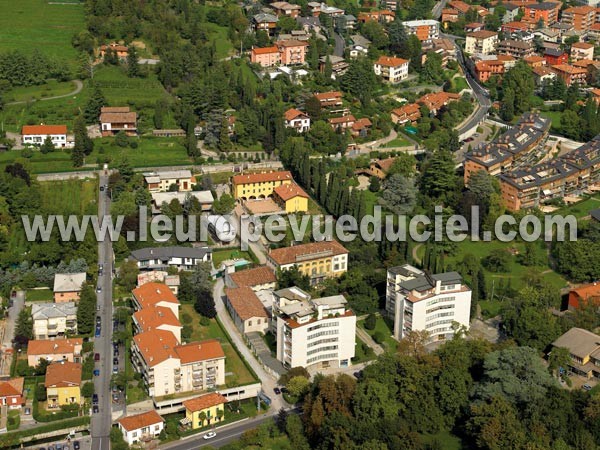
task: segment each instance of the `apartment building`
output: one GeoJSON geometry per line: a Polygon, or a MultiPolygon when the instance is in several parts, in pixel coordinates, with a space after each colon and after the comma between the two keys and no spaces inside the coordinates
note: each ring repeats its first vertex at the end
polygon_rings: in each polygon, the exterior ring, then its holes
{"type": "Polygon", "coordinates": [[[476,62],[474,66],[475,73],[475,77],[480,83],[484,83],[490,80],[491,76],[502,76],[506,71],[506,65],[504,61],[499,59],[491,59],[489,60],[481,60],[476,62]]]}
{"type": "Polygon", "coordinates": [[[129,136],[133,136],[137,135],[137,112],[130,111],[130,107],[102,107],[99,120],[100,122],[100,127],[102,136],[112,136],[120,132],[123,132],[129,136]]]}
{"type": "Polygon", "coordinates": [[[544,143],[550,133],[551,121],[535,113],[524,113],[515,125],[507,130],[490,143],[481,145],[472,151],[466,154],[464,166],[464,181],[467,185],[470,176],[477,171],[482,170],[492,175],[498,175],[508,170],[517,162],[544,143]]]}
{"type": "Polygon", "coordinates": [[[480,30],[482,31],[473,32],[466,35],[465,51],[470,54],[482,54],[486,55],[495,53],[498,42],[498,33],[496,32],[485,30],[480,30]]]}
{"type": "Polygon", "coordinates": [[[296,19],[295,18],[299,16],[301,8],[299,5],[293,4],[283,1],[272,2],[269,6],[275,11],[277,17],[286,16],[296,19]]]}
{"type": "Polygon", "coordinates": [[[77,334],[77,308],[75,302],[67,302],[65,303],[34,303],[32,307],[33,329],[34,339],[39,340],[77,334]]]}
{"type": "Polygon", "coordinates": [[[140,270],[165,270],[171,267],[180,270],[191,270],[200,263],[212,261],[212,249],[208,247],[185,247],[172,246],[168,247],[151,247],[135,250],[130,254],[129,259],[136,261],[140,270]]]}
{"type": "Polygon", "coordinates": [[[281,63],[287,65],[300,65],[305,63],[305,58],[308,46],[309,46],[308,42],[295,39],[291,39],[287,40],[282,40],[275,43],[276,46],[280,55],[281,63]]]}
{"type": "Polygon", "coordinates": [[[582,85],[587,85],[587,70],[582,68],[567,64],[560,64],[551,66],[551,70],[556,73],[556,76],[560,78],[564,81],[567,86],[571,86],[571,85],[576,83],[582,85]]]}
{"type": "Polygon", "coordinates": [[[79,301],[83,284],[86,282],[86,272],[81,273],[67,274],[55,274],[54,279],[53,291],[54,293],[54,299],[55,303],[74,302],[79,301]]]}
{"type": "Polygon", "coordinates": [[[291,172],[287,171],[273,171],[269,172],[237,175],[232,177],[232,191],[235,199],[246,200],[251,199],[266,198],[272,195],[275,188],[281,185],[294,183],[291,172]]]}
{"type": "Polygon", "coordinates": [[[280,65],[281,59],[278,47],[274,46],[270,46],[268,47],[256,48],[252,47],[250,54],[250,59],[252,63],[260,65],[262,67],[270,67],[280,65]]]}
{"type": "Polygon", "coordinates": [[[225,356],[220,343],[216,340],[210,340],[180,345],[173,333],[163,330],[154,330],[138,334],[134,336],[131,349],[133,366],[142,376],[149,395],[153,397],[160,397],[165,395],[201,391],[215,388],[225,383],[225,356]]]}
{"type": "Polygon", "coordinates": [[[509,55],[517,59],[523,59],[530,56],[534,55],[535,49],[533,42],[529,41],[518,40],[512,39],[507,39],[499,42],[497,48],[497,53],[503,55],[509,55]]]}
{"type": "Polygon", "coordinates": [[[559,47],[556,48],[552,47],[547,47],[544,51],[544,58],[548,66],[564,64],[568,63],[568,53],[559,47]]]}
{"type": "Polygon", "coordinates": [[[176,185],[179,192],[186,192],[191,191],[193,186],[195,183],[195,178],[192,176],[191,171],[186,169],[186,170],[163,171],[159,172],[150,172],[144,173],[145,184],[150,192],[166,192],[170,190],[171,186],[176,185]]]}
{"type": "Polygon", "coordinates": [[[67,339],[41,340],[31,340],[28,342],[27,353],[28,367],[36,367],[40,362],[43,359],[49,362],[57,362],[66,361],[80,363],[82,358],[82,352],[83,338],[71,338],[67,339]]]}
{"type": "Polygon", "coordinates": [[[583,6],[574,6],[566,9],[562,12],[561,21],[564,23],[572,25],[574,30],[579,31],[588,31],[596,21],[596,7],[581,5],[583,6]]]}
{"type": "Polygon", "coordinates": [[[572,328],[552,343],[552,348],[564,348],[568,350],[570,355],[569,369],[573,372],[589,379],[600,379],[600,336],[581,328],[572,328]]]}
{"type": "Polygon", "coordinates": [[[170,331],[176,337],[178,342],[181,342],[181,331],[183,327],[171,308],[162,306],[148,306],[136,311],[133,315],[134,334],[146,332],[150,332],[154,330],[163,330],[170,331]]]}
{"type": "Polygon", "coordinates": [[[276,272],[278,270],[287,270],[296,266],[301,273],[309,276],[312,285],[316,285],[325,279],[339,276],[347,271],[348,259],[348,250],[338,242],[334,240],[332,241],[323,241],[305,244],[300,244],[289,247],[275,249],[270,251],[267,256],[267,266],[276,272]]]}
{"type": "Polygon", "coordinates": [[[296,287],[274,291],[273,313],[273,327],[275,331],[277,346],[276,357],[288,368],[301,366],[307,368],[313,366],[321,368],[334,367],[349,367],[355,354],[356,315],[347,307],[347,301],[343,295],[338,295],[316,299],[312,299],[309,294],[296,287]]]}
{"type": "Polygon", "coordinates": [[[415,35],[419,40],[423,42],[428,41],[439,38],[440,28],[440,23],[435,20],[414,20],[410,21],[404,21],[402,22],[408,34],[415,35]]]}
{"type": "Polygon", "coordinates": [[[562,2],[542,2],[540,3],[532,3],[523,6],[523,16],[522,21],[537,26],[538,23],[543,22],[544,26],[548,26],[557,23],[562,2]]]}
{"type": "Polygon", "coordinates": [[[67,144],[67,125],[26,125],[21,128],[22,144],[25,145],[30,145],[41,146],[46,140],[49,137],[52,143],[55,148],[65,148],[71,145],[67,144]]]}
{"type": "Polygon", "coordinates": [[[275,15],[270,14],[266,13],[260,13],[252,16],[252,26],[255,32],[261,30],[259,31],[264,31],[270,35],[270,36],[274,35],[277,27],[278,19],[275,15]]]}
{"type": "Polygon", "coordinates": [[[460,325],[468,329],[470,324],[471,289],[463,283],[462,278],[457,272],[452,272],[430,275],[423,273],[413,267],[405,265],[388,270],[388,282],[386,300],[386,310],[388,314],[394,321],[394,337],[401,340],[413,331],[429,331],[431,341],[450,339],[455,335],[455,325],[460,325]]]}
{"type": "Polygon", "coordinates": [[[177,319],[179,318],[179,301],[168,287],[164,283],[148,282],[132,291],[132,297],[134,309],[138,311],[145,309],[162,307],[163,308],[168,308],[177,319]]]}
{"type": "Polygon", "coordinates": [[[373,66],[375,74],[382,77],[383,80],[393,84],[398,83],[404,80],[408,77],[409,61],[401,58],[385,56],[380,56],[378,60],[374,62],[373,66]]]}
{"type": "Polygon", "coordinates": [[[571,45],[571,51],[570,53],[571,61],[574,62],[582,60],[594,60],[594,45],[590,43],[586,42],[576,42],[571,45]]]}

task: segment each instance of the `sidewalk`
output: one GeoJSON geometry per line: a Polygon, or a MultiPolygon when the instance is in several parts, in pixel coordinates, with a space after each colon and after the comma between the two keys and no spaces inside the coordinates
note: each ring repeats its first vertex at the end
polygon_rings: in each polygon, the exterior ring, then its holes
{"type": "Polygon", "coordinates": [[[375,355],[378,356],[384,353],[384,349],[372,339],[372,337],[364,330],[357,325],[356,330],[357,336],[374,351],[375,355]]]}

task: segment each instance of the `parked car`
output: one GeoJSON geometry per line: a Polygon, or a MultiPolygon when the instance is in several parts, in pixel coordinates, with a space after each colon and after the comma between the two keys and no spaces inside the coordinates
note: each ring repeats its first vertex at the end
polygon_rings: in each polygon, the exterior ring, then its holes
{"type": "Polygon", "coordinates": [[[97,293],[101,293],[102,291],[102,290],[101,286],[97,286],[96,291],[97,293]]]}
{"type": "Polygon", "coordinates": [[[112,397],[112,401],[115,403],[118,403],[120,398],[118,393],[113,393],[112,397]]]}
{"type": "Polygon", "coordinates": [[[113,364],[116,366],[118,366],[119,362],[117,358],[114,358],[113,360],[113,364]]]}
{"type": "Polygon", "coordinates": [[[98,376],[100,375],[100,371],[99,369],[95,369],[93,372],[94,376],[98,376]]]}
{"type": "Polygon", "coordinates": [[[211,431],[207,433],[202,438],[206,440],[214,438],[216,436],[216,432],[212,431],[211,431]]]}
{"type": "Polygon", "coordinates": [[[118,367],[116,366],[114,366],[112,372],[113,374],[117,374],[118,372],[118,367]]]}
{"type": "Polygon", "coordinates": [[[95,353],[94,355],[94,359],[95,361],[99,361],[100,359],[100,355],[99,353],[95,353]]]}
{"type": "Polygon", "coordinates": [[[24,414],[27,415],[31,415],[31,408],[27,407],[24,410],[24,414]]]}
{"type": "Polygon", "coordinates": [[[80,450],[80,442],[76,440],[76,441],[73,442],[73,449],[76,450],[80,450]]]}
{"type": "Polygon", "coordinates": [[[55,447],[56,449],[57,450],[63,450],[63,444],[61,443],[57,443],[55,447]]]}
{"type": "Polygon", "coordinates": [[[589,391],[592,389],[592,386],[588,384],[584,384],[582,387],[584,390],[589,391]]]}
{"type": "Polygon", "coordinates": [[[93,394],[92,400],[93,404],[98,404],[98,394],[93,394]]]}
{"type": "Polygon", "coordinates": [[[281,394],[281,390],[277,387],[274,388],[274,393],[277,395],[281,394]]]}
{"type": "Polygon", "coordinates": [[[101,192],[104,191],[104,186],[100,186],[100,190],[101,192]]]}
{"type": "Polygon", "coordinates": [[[94,414],[95,413],[98,413],[99,411],[99,407],[96,405],[94,405],[92,410],[94,414]]]}

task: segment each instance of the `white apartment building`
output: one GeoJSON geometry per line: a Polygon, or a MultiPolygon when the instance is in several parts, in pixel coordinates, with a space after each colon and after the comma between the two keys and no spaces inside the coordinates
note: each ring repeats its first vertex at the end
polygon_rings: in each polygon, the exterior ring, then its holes
{"type": "Polygon", "coordinates": [[[498,33],[486,30],[482,30],[476,32],[470,33],[466,35],[465,51],[471,55],[480,54],[487,55],[495,53],[498,42],[498,33]]]}
{"type": "Polygon", "coordinates": [[[382,56],[376,61],[375,61],[373,66],[375,74],[382,77],[384,81],[391,83],[398,83],[404,80],[408,77],[409,61],[401,58],[382,56]]]}
{"type": "Polygon", "coordinates": [[[72,147],[72,143],[67,142],[67,125],[27,125],[22,127],[22,131],[21,132],[23,145],[30,145],[41,146],[49,136],[55,148],[61,148],[72,147]]]}
{"type": "Polygon", "coordinates": [[[411,21],[404,21],[402,22],[408,34],[415,35],[419,40],[423,42],[430,41],[433,39],[438,39],[440,34],[440,23],[435,20],[413,20],[411,21]]]}
{"type": "Polygon", "coordinates": [[[65,303],[34,303],[32,307],[33,329],[34,339],[40,340],[77,333],[77,308],[74,302],[67,302],[65,303]]]}
{"type": "Polygon", "coordinates": [[[338,295],[316,299],[311,299],[310,295],[296,287],[274,291],[273,313],[272,325],[276,336],[277,347],[276,358],[289,368],[301,366],[307,368],[315,365],[320,368],[333,367],[347,367],[351,365],[351,360],[355,354],[356,315],[347,307],[347,302],[343,295],[338,295]]]}
{"type": "Polygon", "coordinates": [[[394,321],[394,337],[400,340],[412,331],[428,330],[431,341],[451,338],[454,334],[453,322],[469,328],[470,321],[471,291],[469,287],[462,282],[462,277],[456,272],[451,272],[429,275],[409,265],[405,265],[388,269],[387,280],[386,311],[394,321]]]}

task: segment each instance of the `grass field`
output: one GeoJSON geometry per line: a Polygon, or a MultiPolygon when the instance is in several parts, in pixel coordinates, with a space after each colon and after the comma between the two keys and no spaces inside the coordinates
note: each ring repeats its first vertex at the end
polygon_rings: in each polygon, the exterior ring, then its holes
{"type": "Polygon", "coordinates": [[[361,320],[356,323],[362,328],[372,337],[378,332],[382,333],[385,338],[382,344],[380,344],[386,351],[390,351],[395,352],[397,347],[398,342],[392,337],[393,333],[393,329],[390,323],[380,316],[378,315],[376,325],[374,330],[367,330],[364,325],[364,320],[361,320]]]}
{"type": "Polygon", "coordinates": [[[228,250],[222,250],[213,252],[212,256],[214,268],[218,268],[223,261],[230,259],[245,259],[251,263],[252,259],[249,253],[238,249],[230,249],[228,250]]]}
{"type": "Polygon", "coordinates": [[[72,81],[62,82],[55,80],[49,80],[46,84],[23,87],[19,87],[12,89],[5,94],[3,99],[7,103],[21,101],[27,101],[38,100],[50,97],[64,95],[74,91],[76,87],[72,81]]]}
{"type": "Polygon", "coordinates": [[[41,200],[44,210],[51,213],[67,215],[72,214],[95,214],[97,210],[98,185],[96,180],[70,180],[66,181],[40,182],[41,200]]]}
{"type": "Polygon", "coordinates": [[[600,195],[596,195],[591,197],[569,206],[567,206],[555,212],[555,214],[566,215],[573,215],[578,219],[589,216],[589,211],[600,207],[600,195]]]}
{"type": "Polygon", "coordinates": [[[94,73],[94,83],[99,86],[108,102],[111,106],[126,105],[131,103],[148,102],[154,103],[155,101],[168,95],[154,73],[149,73],[146,78],[128,78],[123,68],[112,66],[103,66],[94,73]]]}
{"type": "Polygon", "coordinates": [[[232,50],[233,50],[233,46],[231,42],[228,38],[228,29],[220,26],[216,24],[208,22],[209,23],[204,24],[208,30],[209,35],[209,39],[211,42],[215,42],[216,54],[217,58],[223,58],[228,57],[232,50]]]}
{"type": "Polygon", "coordinates": [[[552,123],[551,127],[551,131],[557,133],[561,133],[562,129],[561,128],[561,122],[562,112],[558,111],[543,111],[540,113],[542,117],[548,118],[550,119],[552,123]]]}
{"type": "Polygon", "coordinates": [[[94,151],[86,159],[86,163],[91,164],[104,162],[108,158],[112,162],[118,161],[122,155],[126,155],[128,160],[132,166],[137,167],[168,166],[192,164],[181,141],[177,138],[168,138],[142,137],[136,140],[138,147],[134,149],[127,147],[123,148],[114,144],[114,138],[94,139],[94,151]]]}
{"type": "Polygon", "coordinates": [[[26,291],[26,301],[31,301],[35,302],[39,301],[46,302],[53,302],[53,291],[50,289],[31,289],[26,291]]]}
{"type": "Polygon", "coordinates": [[[225,355],[226,385],[229,387],[248,384],[256,381],[254,376],[246,366],[244,362],[238,354],[226,333],[215,319],[210,319],[210,325],[206,326],[200,325],[200,316],[194,309],[193,305],[189,304],[181,304],[181,315],[188,314],[193,318],[192,322],[193,330],[191,337],[192,342],[210,339],[215,339],[219,340],[223,348],[225,355]]]}
{"type": "Polygon", "coordinates": [[[73,35],[85,29],[83,4],[51,4],[46,0],[0,0],[0,52],[18,49],[25,52],[30,53],[35,49],[49,56],[67,60],[74,65],[77,53],[70,43],[73,35]]]}
{"type": "Polygon", "coordinates": [[[404,140],[402,137],[398,137],[388,142],[384,145],[384,148],[402,147],[411,145],[411,143],[405,139],[404,140]]]}

